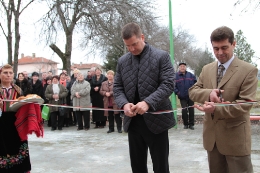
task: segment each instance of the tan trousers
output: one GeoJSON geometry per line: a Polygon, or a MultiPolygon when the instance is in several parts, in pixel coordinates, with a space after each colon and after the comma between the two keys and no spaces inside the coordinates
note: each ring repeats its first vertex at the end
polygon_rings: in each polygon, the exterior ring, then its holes
{"type": "Polygon", "coordinates": [[[210,173],[253,173],[253,169],[251,159],[251,155],[245,156],[230,156],[222,155],[218,150],[215,143],[215,145],[212,151],[208,151],[208,157],[209,167],[210,173]]]}

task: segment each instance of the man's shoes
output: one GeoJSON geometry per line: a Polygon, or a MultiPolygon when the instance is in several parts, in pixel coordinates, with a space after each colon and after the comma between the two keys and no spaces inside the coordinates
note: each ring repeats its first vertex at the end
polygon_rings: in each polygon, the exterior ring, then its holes
{"type": "Polygon", "coordinates": [[[53,128],[52,127],[51,131],[55,131],[57,129],[53,128]]]}
{"type": "Polygon", "coordinates": [[[122,130],[118,130],[118,133],[122,133],[122,130]]]}
{"type": "Polygon", "coordinates": [[[111,133],[115,131],[110,129],[107,131],[107,133],[111,133]]]}
{"type": "Polygon", "coordinates": [[[190,125],[192,126],[189,126],[189,129],[194,130],[194,126],[190,125]]]}
{"type": "Polygon", "coordinates": [[[188,129],[188,125],[184,125],[184,129],[188,129]]]}
{"type": "Polygon", "coordinates": [[[77,131],[82,130],[84,129],[82,128],[78,128],[77,131]]]}

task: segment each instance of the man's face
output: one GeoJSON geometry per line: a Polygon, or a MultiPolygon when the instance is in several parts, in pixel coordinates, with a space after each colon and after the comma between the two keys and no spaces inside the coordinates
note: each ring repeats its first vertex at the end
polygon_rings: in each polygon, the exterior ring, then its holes
{"type": "Polygon", "coordinates": [[[25,78],[28,79],[28,73],[24,71],[23,73],[25,78]]]}
{"type": "Polygon", "coordinates": [[[212,41],[212,45],[214,53],[219,62],[223,64],[224,63],[225,63],[230,59],[232,58],[234,49],[236,44],[235,40],[232,44],[227,40],[229,39],[227,39],[222,41],[216,42],[218,41],[212,41]]]}
{"type": "Polygon", "coordinates": [[[144,35],[143,34],[139,37],[136,37],[135,35],[128,39],[123,39],[124,43],[126,46],[129,52],[130,52],[134,55],[138,55],[142,52],[145,45],[144,39],[144,35]]]}
{"type": "Polygon", "coordinates": [[[95,74],[95,70],[91,70],[91,76],[94,76],[95,74]]]}
{"type": "Polygon", "coordinates": [[[42,73],[42,79],[46,79],[47,75],[47,73],[42,73]]]}
{"type": "Polygon", "coordinates": [[[36,81],[40,78],[36,75],[32,76],[33,81],[36,81]]]}
{"type": "Polygon", "coordinates": [[[0,76],[1,80],[1,83],[10,83],[11,84],[13,80],[14,76],[13,69],[11,68],[3,68],[0,76]]]}
{"type": "Polygon", "coordinates": [[[186,65],[180,65],[179,68],[179,70],[181,73],[185,73],[186,69],[186,65]]]}

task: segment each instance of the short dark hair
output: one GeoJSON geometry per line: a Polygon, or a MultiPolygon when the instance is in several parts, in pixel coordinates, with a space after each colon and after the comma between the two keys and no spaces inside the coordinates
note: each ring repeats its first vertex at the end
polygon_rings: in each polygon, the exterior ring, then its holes
{"type": "Polygon", "coordinates": [[[179,66],[181,65],[185,65],[186,67],[186,63],[185,62],[181,62],[180,61],[179,66]]]}
{"type": "Polygon", "coordinates": [[[135,35],[136,37],[140,37],[142,33],[142,31],[139,25],[135,23],[131,22],[133,23],[129,23],[124,26],[121,33],[123,39],[127,40],[128,39],[135,35]]]}
{"type": "Polygon", "coordinates": [[[218,41],[216,42],[222,41],[228,39],[228,40],[232,45],[234,41],[234,33],[231,28],[224,26],[222,26],[217,28],[211,33],[210,39],[211,43],[214,41],[218,41]]]}
{"type": "Polygon", "coordinates": [[[53,77],[52,75],[52,81],[55,77],[58,81],[59,80],[59,76],[58,75],[54,75],[53,77]]]}
{"type": "Polygon", "coordinates": [[[36,76],[39,77],[39,73],[35,72],[34,73],[33,71],[32,76],[36,76]]]}

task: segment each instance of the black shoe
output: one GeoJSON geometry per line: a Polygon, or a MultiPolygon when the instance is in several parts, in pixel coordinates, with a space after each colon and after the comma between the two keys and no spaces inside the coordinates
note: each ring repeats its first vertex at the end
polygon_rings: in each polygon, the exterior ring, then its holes
{"type": "Polygon", "coordinates": [[[53,131],[57,129],[53,128],[50,130],[53,131]]]}
{"type": "Polygon", "coordinates": [[[113,132],[115,131],[110,129],[106,132],[109,133],[113,132]]]}
{"type": "Polygon", "coordinates": [[[188,125],[184,125],[184,129],[188,129],[188,125]]]}
{"type": "Polygon", "coordinates": [[[122,130],[118,130],[118,133],[122,133],[122,130]]]}
{"type": "Polygon", "coordinates": [[[189,129],[194,130],[194,126],[190,125],[192,126],[189,126],[189,129]]]}
{"type": "Polygon", "coordinates": [[[77,131],[82,130],[84,130],[79,128],[78,127],[77,131]]]}

